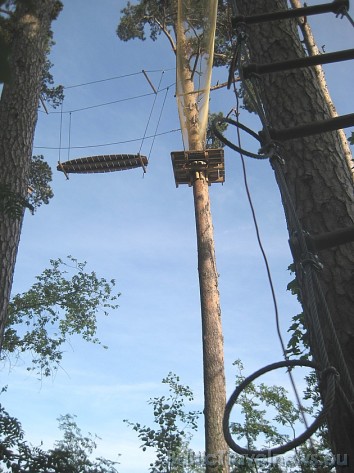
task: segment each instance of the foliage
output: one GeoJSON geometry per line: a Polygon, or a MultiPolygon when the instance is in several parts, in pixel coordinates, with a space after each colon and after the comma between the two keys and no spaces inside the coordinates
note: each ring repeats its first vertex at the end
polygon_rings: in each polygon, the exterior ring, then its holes
{"type": "Polygon", "coordinates": [[[75,421],[75,417],[69,414],[59,417],[59,429],[63,431],[63,439],[56,442],[53,449],[46,451],[41,447],[31,446],[24,438],[25,434],[19,421],[8,413],[0,403],[0,472],[18,473],[117,473],[116,462],[100,457],[91,460],[91,456],[97,447],[96,441],[98,437],[91,434],[84,436],[75,421]]]}
{"type": "Polygon", "coordinates": [[[0,215],[3,214],[3,215],[7,214],[13,219],[19,219],[22,215],[25,208],[29,208],[33,213],[34,209],[33,206],[25,199],[16,192],[13,191],[9,185],[0,183],[0,215]]]}
{"type": "MultiPolygon", "coordinates": [[[[296,427],[303,423],[300,409],[293,404],[287,397],[287,391],[281,386],[268,386],[263,383],[259,384],[250,383],[240,395],[237,402],[244,417],[244,423],[236,422],[232,423],[230,427],[233,434],[238,440],[245,440],[245,448],[251,449],[259,449],[259,442],[264,442],[261,448],[268,449],[286,443],[296,436],[296,427]],[[279,432],[279,426],[287,429],[292,435],[284,434],[279,432]],[[272,423],[267,419],[272,415],[272,423]]],[[[330,450],[321,430],[317,436],[312,438],[312,447],[304,444],[297,448],[293,454],[270,461],[266,459],[245,458],[237,454],[233,460],[234,464],[238,466],[236,472],[260,472],[265,473],[298,472],[307,473],[318,471],[317,467],[321,466],[322,473],[330,472],[332,467],[327,467],[330,450]]],[[[233,363],[239,369],[236,378],[236,386],[244,380],[242,362],[238,360],[233,363]]],[[[306,413],[313,414],[313,408],[304,408],[306,413]]],[[[306,398],[313,398],[308,396],[311,388],[309,386],[306,398]]]]}
{"type": "MultiPolygon", "coordinates": [[[[134,5],[128,1],[126,7],[121,10],[121,17],[117,29],[117,35],[121,40],[126,41],[134,39],[146,40],[146,30],[149,30],[150,39],[156,41],[159,35],[164,34],[170,43],[174,52],[176,52],[177,10],[177,0],[142,0],[134,5]]],[[[226,65],[232,56],[232,46],[230,40],[232,36],[231,13],[229,2],[223,1],[218,1],[218,20],[215,45],[215,49],[214,66],[218,67],[226,65]]],[[[192,28],[197,31],[200,27],[202,19],[196,13],[202,0],[197,0],[193,5],[193,13],[189,22],[192,28]]]]}
{"type": "MultiPolygon", "coordinates": [[[[218,112],[220,113],[210,113],[208,117],[208,123],[206,137],[206,148],[211,149],[222,148],[226,145],[218,139],[213,132],[212,128],[212,124],[215,119],[219,119],[224,118],[224,116],[222,112],[218,112]]],[[[218,125],[218,128],[221,133],[225,132],[227,130],[228,124],[226,123],[222,123],[218,125]]]]}
{"type": "Polygon", "coordinates": [[[24,207],[27,208],[33,213],[43,204],[48,204],[50,199],[54,196],[50,183],[52,180],[52,172],[50,167],[42,155],[38,155],[31,158],[30,167],[30,173],[28,183],[28,195],[27,199],[23,198],[17,193],[11,190],[10,186],[6,184],[0,184],[0,213],[6,214],[10,216],[14,219],[18,219],[22,217],[24,207]]]}
{"type": "Polygon", "coordinates": [[[54,196],[52,189],[49,184],[52,180],[52,171],[50,167],[42,155],[32,156],[30,170],[29,187],[30,191],[30,195],[28,199],[28,203],[32,206],[34,211],[38,208],[43,204],[48,204],[50,199],[54,196]]]}
{"type": "Polygon", "coordinates": [[[101,457],[91,460],[90,457],[97,447],[97,442],[98,437],[89,433],[87,436],[83,436],[80,428],[78,427],[74,416],[68,414],[59,417],[59,429],[63,431],[63,439],[55,443],[53,450],[49,450],[49,457],[52,468],[55,472],[76,473],[117,473],[115,466],[118,463],[101,457]]]}
{"type": "Polygon", "coordinates": [[[28,353],[32,354],[32,365],[27,370],[35,370],[43,376],[48,376],[59,367],[63,354],[63,346],[73,334],[80,334],[84,340],[100,344],[96,335],[97,327],[97,317],[100,312],[108,316],[108,310],[117,308],[116,300],[119,295],[112,292],[116,281],[98,277],[95,272],[86,272],[86,262],[81,263],[69,255],[66,262],[60,259],[50,260],[51,266],[43,271],[41,275],[37,276],[36,281],[29,290],[24,293],[15,295],[10,302],[2,352],[2,358],[8,358],[14,354],[28,353]]]}
{"type": "Polygon", "coordinates": [[[351,136],[349,138],[349,143],[352,145],[354,145],[354,132],[352,132],[351,136]]]}
{"type": "MultiPolygon", "coordinates": [[[[153,407],[154,421],[158,428],[153,428],[125,420],[138,434],[143,452],[152,447],[156,453],[156,461],[150,464],[150,473],[200,473],[205,471],[202,454],[198,455],[189,447],[193,432],[197,430],[197,418],[200,413],[195,411],[186,412],[185,403],[194,400],[189,386],[184,387],[179,382],[179,377],[170,373],[162,382],[169,386],[170,395],[152,398],[147,402],[153,407]]],[[[268,386],[263,383],[258,384],[250,383],[239,397],[235,409],[244,420],[231,423],[230,427],[232,435],[239,441],[243,441],[246,448],[258,450],[262,442],[261,448],[268,449],[288,442],[296,437],[296,429],[303,424],[299,408],[288,397],[287,391],[281,386],[268,386]]],[[[235,453],[230,454],[231,472],[236,473],[312,473],[318,471],[328,473],[332,471],[330,451],[322,431],[311,438],[311,445],[304,444],[288,455],[271,459],[246,457],[235,453]]],[[[238,370],[236,377],[236,386],[244,380],[242,361],[238,360],[233,363],[238,370]]],[[[306,412],[313,414],[314,408],[305,408],[306,412]]],[[[311,386],[307,389],[310,393],[311,386]]]]}
{"type": "MultiPolygon", "coordinates": [[[[303,312],[292,317],[292,323],[287,331],[291,334],[288,344],[287,349],[287,355],[290,357],[294,357],[302,359],[308,359],[310,355],[309,352],[309,346],[307,333],[305,325],[304,314],[303,312]]],[[[296,277],[294,277],[287,286],[287,290],[291,292],[292,295],[296,296],[299,302],[301,303],[300,290],[296,277]]],[[[291,274],[295,274],[295,265],[293,262],[288,268],[291,274]]]]}
{"type": "Polygon", "coordinates": [[[41,96],[43,101],[49,103],[53,108],[57,108],[63,102],[64,98],[64,89],[62,85],[54,86],[54,79],[50,71],[53,65],[49,59],[49,56],[51,49],[55,44],[51,36],[49,42],[47,49],[47,56],[43,66],[42,74],[41,87],[41,96]]]}
{"type": "Polygon", "coordinates": [[[187,473],[187,471],[199,471],[197,465],[184,465],[184,461],[189,457],[191,452],[188,447],[191,436],[191,431],[197,431],[197,422],[200,412],[196,411],[185,411],[185,401],[193,401],[193,394],[189,387],[181,384],[178,376],[170,372],[167,377],[161,381],[168,386],[170,395],[152,398],[147,403],[153,407],[154,421],[157,427],[153,428],[124,420],[134,430],[138,433],[139,439],[143,442],[141,447],[144,452],[149,448],[156,450],[156,458],[155,462],[150,464],[149,472],[154,473],[164,472],[165,473],[187,473]]]}
{"type": "MultiPolygon", "coordinates": [[[[241,408],[241,413],[244,417],[244,423],[236,422],[232,423],[230,427],[231,431],[235,436],[239,440],[245,439],[245,448],[251,449],[256,449],[256,443],[259,436],[263,436],[265,444],[261,448],[267,448],[288,442],[290,438],[288,434],[279,434],[277,426],[280,424],[289,427],[293,432],[295,422],[299,420],[299,411],[286,396],[286,390],[282,387],[273,386],[268,388],[264,383],[257,385],[251,382],[243,391],[237,401],[241,408]],[[267,411],[259,408],[261,402],[265,407],[269,407],[275,408],[276,413],[271,423],[266,417],[267,411]]],[[[259,462],[254,459],[246,460],[244,458],[240,465],[240,471],[258,471],[259,465],[263,467],[267,466],[263,460],[259,460],[259,462]]],[[[245,378],[242,373],[243,369],[243,365],[240,360],[236,360],[233,364],[238,368],[238,373],[236,376],[236,385],[240,384],[245,378]]]]}

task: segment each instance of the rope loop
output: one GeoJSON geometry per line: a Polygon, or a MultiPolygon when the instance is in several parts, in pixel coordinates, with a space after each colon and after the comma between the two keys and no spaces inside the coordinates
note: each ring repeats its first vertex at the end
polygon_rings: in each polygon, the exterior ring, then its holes
{"type": "Polygon", "coordinates": [[[258,134],[249,128],[238,121],[233,120],[229,118],[224,117],[222,118],[217,118],[213,120],[212,125],[212,130],[216,137],[223,143],[232,149],[239,153],[252,158],[259,159],[268,159],[267,155],[253,153],[242,148],[238,146],[231,142],[226,138],[224,136],[216,126],[223,123],[227,123],[236,127],[244,131],[254,138],[259,142],[261,142],[258,134]]]}
{"type": "Polygon", "coordinates": [[[321,372],[319,375],[319,383],[322,384],[326,382],[329,375],[334,375],[339,383],[340,375],[337,369],[333,366],[330,366],[321,371],[321,372]]]}
{"type": "Polygon", "coordinates": [[[322,263],[320,261],[317,255],[314,254],[309,251],[307,251],[302,257],[299,262],[303,269],[306,270],[306,266],[310,265],[313,268],[318,271],[322,271],[324,267],[322,263]]]}
{"type": "Polygon", "coordinates": [[[307,360],[287,360],[271,364],[257,371],[248,377],[237,387],[226,405],[223,421],[223,430],[225,439],[230,448],[237,453],[254,458],[256,456],[265,456],[269,457],[283,454],[292,449],[296,448],[310,438],[323,423],[328,412],[332,407],[335,399],[336,383],[338,379],[338,374],[334,367],[329,367],[320,372],[318,365],[311,361],[307,360]],[[315,369],[326,383],[326,394],[323,408],[314,421],[302,434],[285,444],[277,447],[260,450],[253,450],[242,447],[235,442],[232,437],[230,431],[230,415],[233,407],[236,403],[238,398],[248,385],[263,374],[283,367],[291,368],[296,366],[309,367],[315,369]]]}

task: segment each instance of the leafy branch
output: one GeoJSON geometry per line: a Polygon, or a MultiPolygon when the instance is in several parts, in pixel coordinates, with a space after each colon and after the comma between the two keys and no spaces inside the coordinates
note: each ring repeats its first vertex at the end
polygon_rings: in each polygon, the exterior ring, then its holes
{"type": "Polygon", "coordinates": [[[109,310],[114,310],[118,307],[116,301],[120,294],[114,294],[115,279],[108,281],[104,278],[100,278],[93,272],[86,272],[86,262],[81,263],[69,255],[66,262],[59,258],[55,260],[50,260],[51,266],[36,277],[36,281],[29,290],[24,293],[15,295],[12,299],[9,306],[7,327],[5,331],[2,358],[8,358],[14,354],[30,353],[32,357],[31,364],[26,370],[35,370],[43,376],[48,376],[59,367],[63,354],[63,346],[73,334],[81,335],[84,340],[97,344],[102,344],[96,336],[97,328],[97,319],[99,312],[106,316],[109,310]]]}

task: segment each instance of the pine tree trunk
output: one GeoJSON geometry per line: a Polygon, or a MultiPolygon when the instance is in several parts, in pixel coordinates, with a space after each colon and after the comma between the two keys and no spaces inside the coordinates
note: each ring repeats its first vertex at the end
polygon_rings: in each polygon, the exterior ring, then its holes
{"type": "MultiPolygon", "coordinates": [[[[10,58],[11,80],[8,84],[4,84],[0,104],[0,186],[6,186],[21,199],[26,198],[28,187],[29,169],[36,123],[43,71],[43,67],[49,46],[50,28],[55,0],[39,0],[26,5],[26,2],[19,2],[11,22],[11,28],[10,32],[12,49],[10,58]]],[[[8,212],[2,212],[0,219],[0,351],[4,332],[16,258],[20,237],[23,215],[19,218],[8,212]]]]}
{"type": "Polygon", "coordinates": [[[198,267],[200,292],[202,323],[203,351],[204,394],[205,445],[206,473],[221,472],[228,473],[228,447],[223,436],[222,423],[226,401],[224,365],[224,354],[219,292],[218,287],[218,277],[216,266],[213,231],[208,184],[202,173],[198,173],[193,185],[198,252],[198,267]]]}
{"type": "MultiPolygon", "coordinates": [[[[350,159],[346,159],[347,149],[343,149],[341,137],[337,131],[285,142],[282,155],[285,160],[284,170],[288,186],[303,228],[311,234],[316,235],[353,225],[354,220],[353,178],[350,159]]],[[[314,67],[264,75],[260,82],[260,93],[269,124],[275,128],[282,129],[330,118],[332,114],[329,103],[324,94],[326,87],[323,77],[318,76],[314,67]]],[[[333,321],[351,376],[354,382],[354,243],[321,251],[318,256],[325,267],[319,276],[326,299],[331,312],[333,321]]],[[[306,56],[297,31],[296,19],[259,24],[248,27],[251,62],[263,64],[306,56]]],[[[350,465],[354,465],[354,421],[341,397],[337,396],[335,406],[328,420],[333,453],[349,455],[350,465]]],[[[235,0],[241,14],[247,15],[274,11],[287,8],[285,0],[260,0],[252,2],[245,0],[235,0]]],[[[336,366],[332,338],[323,320],[326,346],[330,361],[336,366]]],[[[352,466],[342,471],[354,471],[352,466]]]]}
{"type": "MultiPolygon", "coordinates": [[[[204,404],[206,473],[220,472],[228,473],[228,447],[224,438],[222,426],[223,416],[226,403],[226,388],[224,368],[224,354],[219,292],[218,287],[218,277],[216,266],[213,228],[208,184],[204,171],[196,171],[192,177],[198,254],[198,268],[201,308],[203,356],[204,404]]],[[[179,79],[184,81],[184,91],[186,98],[184,113],[186,119],[189,150],[192,151],[205,149],[199,126],[197,101],[192,76],[192,72],[189,66],[186,41],[183,29],[178,30],[180,50],[184,52],[179,59],[182,65],[179,79]]]]}
{"type": "MultiPolygon", "coordinates": [[[[306,46],[307,51],[309,55],[313,56],[321,54],[314,37],[309,23],[306,18],[301,17],[297,21],[302,34],[303,40],[306,46]]],[[[318,83],[322,91],[325,100],[328,106],[330,115],[333,118],[338,116],[335,106],[332,100],[327,86],[322,65],[313,66],[313,70],[314,70],[318,79],[318,83]]],[[[339,138],[343,149],[345,158],[349,166],[352,175],[354,178],[354,167],[350,147],[347,139],[344,130],[338,130],[339,138]]],[[[301,8],[304,6],[301,0],[290,0],[291,8],[301,8]]]]}

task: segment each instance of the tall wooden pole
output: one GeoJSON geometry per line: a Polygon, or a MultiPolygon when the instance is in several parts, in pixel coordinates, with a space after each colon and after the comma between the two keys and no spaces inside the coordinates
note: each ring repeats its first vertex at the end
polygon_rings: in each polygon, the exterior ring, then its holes
{"type": "MultiPolygon", "coordinates": [[[[198,266],[201,308],[203,357],[204,397],[205,445],[205,459],[206,473],[228,473],[228,447],[223,436],[222,425],[226,399],[223,341],[219,293],[218,288],[218,276],[216,267],[213,229],[207,175],[195,161],[196,168],[192,165],[190,178],[193,186],[198,254],[198,266]]],[[[182,128],[187,134],[187,140],[190,152],[205,150],[204,136],[200,129],[198,105],[197,100],[198,94],[194,87],[193,76],[189,61],[190,45],[186,37],[182,21],[177,24],[177,75],[183,94],[183,110],[180,114],[182,128]]]]}
{"type": "Polygon", "coordinates": [[[218,287],[218,276],[216,268],[213,230],[208,185],[204,173],[197,171],[193,185],[198,253],[198,267],[200,291],[202,326],[203,348],[204,396],[205,405],[204,409],[205,425],[206,473],[219,471],[228,472],[227,454],[228,448],[222,432],[222,422],[226,400],[225,385],[223,340],[221,319],[220,302],[218,287]]]}

